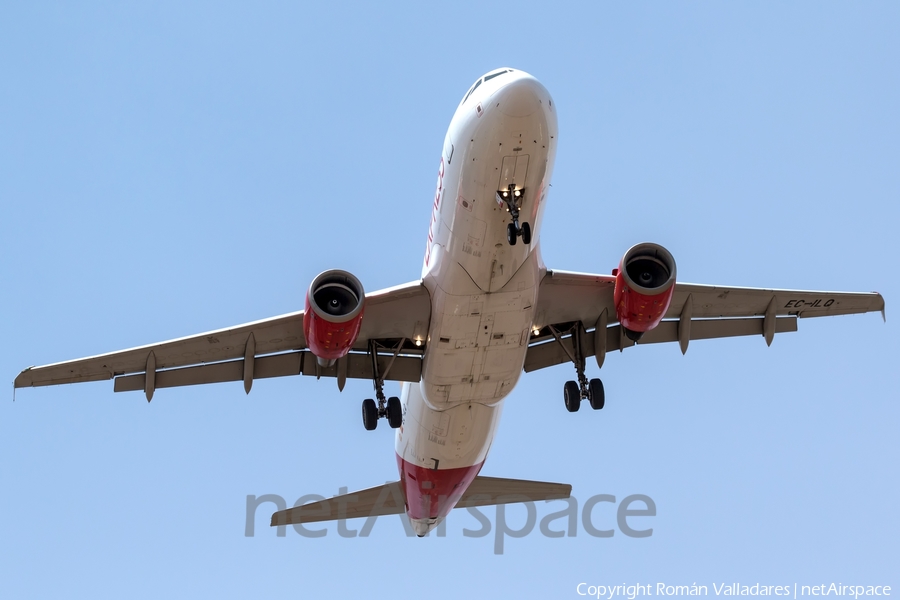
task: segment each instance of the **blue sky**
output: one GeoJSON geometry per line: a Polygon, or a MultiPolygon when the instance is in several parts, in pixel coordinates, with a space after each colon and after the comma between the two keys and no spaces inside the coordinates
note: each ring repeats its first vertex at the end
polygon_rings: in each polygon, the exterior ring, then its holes
{"type": "MultiPolygon", "coordinates": [[[[683,281],[783,288],[881,291],[890,309],[900,296],[895,266],[900,185],[900,10],[895,3],[490,3],[303,6],[291,3],[157,3],[153,6],[33,2],[6,6],[0,27],[0,277],[3,281],[0,370],[10,381],[23,368],[167,339],[298,310],[311,279],[325,268],[347,268],[372,291],[419,277],[443,135],[457,103],[477,76],[502,65],[529,71],[547,85],[559,110],[560,145],[540,244],[550,268],[607,273],[634,242],[655,241],[673,251],[683,281]]],[[[580,504],[596,494],[651,496],[657,507],[650,538],[592,538],[579,523],[576,537],[506,539],[502,556],[494,554],[494,536],[465,538],[479,523],[466,513],[451,515],[445,538],[407,539],[397,518],[381,519],[367,538],[342,539],[333,523],[324,538],[278,537],[267,526],[269,506],[259,508],[254,537],[244,537],[246,495],[331,495],[396,479],[392,431],[363,431],[358,405],[371,386],[358,380],[339,393],[334,382],[294,378],[256,382],[249,398],[238,384],[159,391],[149,406],[139,393],[113,394],[111,382],[21,391],[0,406],[0,597],[373,596],[577,597],[577,583],[718,583],[899,585],[898,320],[866,315],[799,322],[800,332],[778,336],[769,349],[761,338],[695,342],[683,357],[675,344],[611,354],[602,370],[608,407],[569,415],[562,405],[562,383],[575,372],[565,365],[525,376],[509,400],[484,475],[569,482],[580,504]]],[[[602,504],[594,513],[597,526],[615,527],[614,509],[602,504]]],[[[510,508],[510,527],[522,527],[526,511],[510,508]]],[[[560,507],[538,506],[538,519],[560,507]]]]}

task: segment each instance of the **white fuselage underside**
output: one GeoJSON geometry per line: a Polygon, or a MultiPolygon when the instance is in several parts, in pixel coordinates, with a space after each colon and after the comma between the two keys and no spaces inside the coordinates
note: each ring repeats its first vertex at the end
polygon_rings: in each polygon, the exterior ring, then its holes
{"type": "Polygon", "coordinates": [[[420,384],[404,384],[401,397],[405,422],[396,435],[396,453],[406,461],[425,468],[440,469],[472,466],[484,461],[493,438],[504,398],[512,389],[522,372],[537,299],[538,287],[545,270],[539,253],[539,232],[555,154],[557,130],[556,114],[549,93],[536,79],[522,72],[511,70],[482,83],[460,104],[453,118],[444,143],[422,276],[431,296],[432,310],[420,384]],[[520,237],[514,246],[507,242],[507,228],[511,214],[496,200],[497,191],[509,189],[510,184],[522,192],[519,220],[529,223],[533,237],[528,245],[520,237]]]}

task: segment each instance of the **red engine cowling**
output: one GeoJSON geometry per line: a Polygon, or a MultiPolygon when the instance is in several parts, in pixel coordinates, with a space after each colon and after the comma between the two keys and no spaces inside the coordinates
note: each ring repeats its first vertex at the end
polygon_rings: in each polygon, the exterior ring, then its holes
{"type": "Polygon", "coordinates": [[[312,282],[306,296],[306,305],[303,322],[306,342],[310,350],[317,358],[320,365],[329,366],[349,352],[358,337],[363,316],[365,294],[361,282],[350,273],[340,270],[331,270],[319,274],[312,282]]]}
{"type": "Polygon", "coordinates": [[[674,259],[670,252],[661,246],[653,243],[641,243],[630,248],[624,256],[616,273],[614,300],[618,319],[627,337],[635,342],[646,332],[656,327],[665,315],[674,293],[676,277],[676,267],[674,259]]]}

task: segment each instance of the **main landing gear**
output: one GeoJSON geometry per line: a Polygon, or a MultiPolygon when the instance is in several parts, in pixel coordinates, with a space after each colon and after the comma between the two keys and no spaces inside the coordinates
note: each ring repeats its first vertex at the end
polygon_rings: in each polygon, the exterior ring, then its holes
{"type": "Polygon", "coordinates": [[[380,390],[376,392],[378,396],[378,404],[372,399],[365,399],[362,404],[362,416],[365,429],[370,431],[376,429],[378,423],[378,419],[383,417],[387,419],[391,428],[398,428],[402,423],[402,409],[400,401],[398,397],[390,397],[385,400],[384,393],[380,390]]]}
{"type": "Polygon", "coordinates": [[[553,326],[549,327],[550,331],[573,363],[576,369],[577,381],[569,380],[564,385],[564,402],[566,409],[570,412],[577,412],[581,405],[582,400],[588,400],[592,409],[599,410],[605,406],[605,393],[602,381],[596,378],[588,380],[585,374],[586,361],[583,350],[583,337],[584,331],[581,323],[576,323],[573,327],[571,338],[574,353],[570,351],[562,339],[562,333],[553,326]]]}
{"type": "Polygon", "coordinates": [[[516,190],[514,184],[510,184],[507,190],[498,191],[496,196],[498,203],[505,204],[511,216],[512,220],[507,226],[507,238],[509,245],[516,245],[517,238],[521,236],[524,244],[529,245],[531,240],[531,231],[530,224],[525,222],[520,225],[519,220],[519,210],[524,194],[524,189],[516,190]]]}
{"type": "Polygon", "coordinates": [[[384,373],[379,373],[377,342],[370,341],[370,353],[373,365],[373,383],[377,401],[372,399],[365,399],[362,404],[362,417],[365,430],[376,430],[379,418],[386,418],[390,427],[395,429],[401,426],[403,417],[401,403],[399,397],[392,397],[386,398],[383,389],[385,377],[403,345],[405,340],[401,340],[395,349],[394,354],[384,373]]]}
{"type": "Polygon", "coordinates": [[[564,385],[564,401],[566,408],[569,412],[577,412],[580,407],[582,399],[587,399],[592,409],[599,410],[603,408],[605,404],[605,394],[603,385],[601,379],[593,378],[588,381],[585,377],[583,373],[578,373],[579,382],[569,380],[564,385]]]}

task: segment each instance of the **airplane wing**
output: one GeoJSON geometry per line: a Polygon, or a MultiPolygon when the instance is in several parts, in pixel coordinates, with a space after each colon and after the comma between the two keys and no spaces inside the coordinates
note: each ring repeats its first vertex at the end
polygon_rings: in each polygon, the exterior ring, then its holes
{"type": "MultiPolygon", "coordinates": [[[[385,380],[419,382],[424,345],[412,342],[426,338],[431,308],[428,292],[418,281],[367,294],[365,314],[359,336],[352,351],[333,366],[323,369],[305,346],[302,311],[155,344],[69,361],[25,369],[15,378],[15,388],[115,379],[114,391],[144,391],[149,401],[155,389],[240,380],[248,393],[255,379],[293,375],[337,378],[341,390],[347,378],[373,379],[376,367],[385,380]]],[[[877,293],[822,292],[732,287],[677,283],[666,318],[640,340],[641,344],[677,341],[685,352],[691,340],[762,334],[770,344],[775,333],[797,331],[797,318],[884,311],[884,299],[877,293]]],[[[606,353],[635,345],[617,324],[613,299],[614,276],[549,270],[541,282],[534,324],[537,331],[531,338],[524,366],[526,373],[570,361],[577,345],[582,356],[594,355],[601,365],[606,353]]]]}
{"type": "MultiPolygon", "coordinates": [[[[843,315],[880,311],[884,318],[884,298],[878,293],[829,292],[718,286],[676,282],[672,300],[663,321],[641,338],[640,344],[678,341],[684,353],[691,340],[752,335],[762,335],[770,344],[775,333],[797,331],[797,318],[843,315]]],[[[613,297],[615,276],[549,270],[541,282],[535,317],[535,333],[531,338],[524,368],[526,372],[561,364],[572,359],[578,345],[583,356],[594,355],[601,366],[606,353],[635,345],[615,323],[617,319],[613,297]]]]}
{"type": "Polygon", "coordinates": [[[366,294],[365,313],[353,351],[331,368],[323,369],[305,348],[302,311],[168,341],[80,359],[25,369],[15,378],[15,388],[115,379],[114,391],[144,390],[149,399],[156,388],[242,380],[248,393],[254,379],[300,374],[338,377],[340,388],[347,377],[372,378],[374,370],[369,343],[377,342],[379,369],[382,374],[392,364],[384,379],[418,381],[421,370],[421,350],[411,340],[424,338],[429,324],[431,306],[428,291],[417,281],[366,294]]]}

